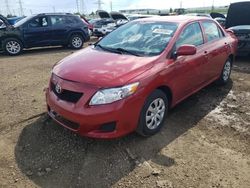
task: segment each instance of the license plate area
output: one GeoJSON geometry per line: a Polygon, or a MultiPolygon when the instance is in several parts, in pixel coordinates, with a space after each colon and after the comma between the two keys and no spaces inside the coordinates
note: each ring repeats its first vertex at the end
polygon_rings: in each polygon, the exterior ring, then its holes
{"type": "Polygon", "coordinates": [[[67,128],[72,129],[70,130],[77,131],[79,129],[80,125],[77,123],[70,120],[66,118],[54,111],[55,110],[50,109],[49,112],[48,112],[51,117],[58,122],[67,128]]]}

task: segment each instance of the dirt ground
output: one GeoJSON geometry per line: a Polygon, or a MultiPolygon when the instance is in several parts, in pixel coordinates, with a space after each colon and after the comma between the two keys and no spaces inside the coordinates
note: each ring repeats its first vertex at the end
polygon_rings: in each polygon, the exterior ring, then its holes
{"type": "Polygon", "coordinates": [[[149,138],[142,138],[136,134],[132,134],[120,139],[106,141],[83,138],[68,131],[50,120],[46,115],[45,101],[43,89],[47,86],[53,64],[74,51],[60,48],[27,51],[19,57],[11,57],[0,55],[0,148],[0,187],[85,187],[89,188],[96,187],[171,187],[215,187],[250,188],[250,58],[239,58],[234,64],[231,83],[223,87],[211,85],[186,100],[170,111],[164,127],[160,133],[149,138]]]}

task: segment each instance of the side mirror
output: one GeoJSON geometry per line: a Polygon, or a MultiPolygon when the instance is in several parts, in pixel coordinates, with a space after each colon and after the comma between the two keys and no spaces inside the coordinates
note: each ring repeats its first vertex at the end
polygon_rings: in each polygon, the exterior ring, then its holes
{"type": "Polygon", "coordinates": [[[177,49],[176,54],[178,56],[185,56],[192,55],[196,54],[197,50],[197,48],[193,45],[183,45],[181,46],[177,49]]]}

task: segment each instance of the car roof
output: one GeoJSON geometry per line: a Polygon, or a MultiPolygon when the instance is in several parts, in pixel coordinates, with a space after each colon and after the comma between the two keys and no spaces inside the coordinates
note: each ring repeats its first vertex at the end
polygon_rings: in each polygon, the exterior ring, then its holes
{"type": "Polygon", "coordinates": [[[182,24],[187,23],[195,21],[208,20],[214,20],[212,19],[207,17],[193,16],[180,15],[178,16],[164,16],[154,17],[138,19],[137,22],[138,20],[145,21],[158,21],[169,22],[180,23],[178,24],[184,23],[182,24]]]}
{"type": "Polygon", "coordinates": [[[64,15],[75,16],[77,16],[70,13],[41,13],[39,14],[34,15],[36,16],[45,15],[49,16],[52,15],[56,16],[57,15],[64,15]]]}

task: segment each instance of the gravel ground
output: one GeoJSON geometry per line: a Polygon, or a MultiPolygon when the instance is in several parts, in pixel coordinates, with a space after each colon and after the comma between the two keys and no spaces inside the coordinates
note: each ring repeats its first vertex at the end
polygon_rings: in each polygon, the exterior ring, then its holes
{"type": "Polygon", "coordinates": [[[74,51],[60,48],[29,50],[19,57],[9,57],[0,54],[0,83],[1,87],[0,94],[0,187],[125,187],[205,187],[229,187],[250,188],[250,182],[250,58],[237,59],[232,74],[232,80],[227,86],[221,87],[214,85],[209,86],[189,98],[170,111],[163,130],[158,134],[149,138],[143,138],[135,134],[132,134],[120,139],[106,141],[83,138],[76,135],[53,122],[47,116],[43,89],[47,87],[52,65],[74,51]]]}

